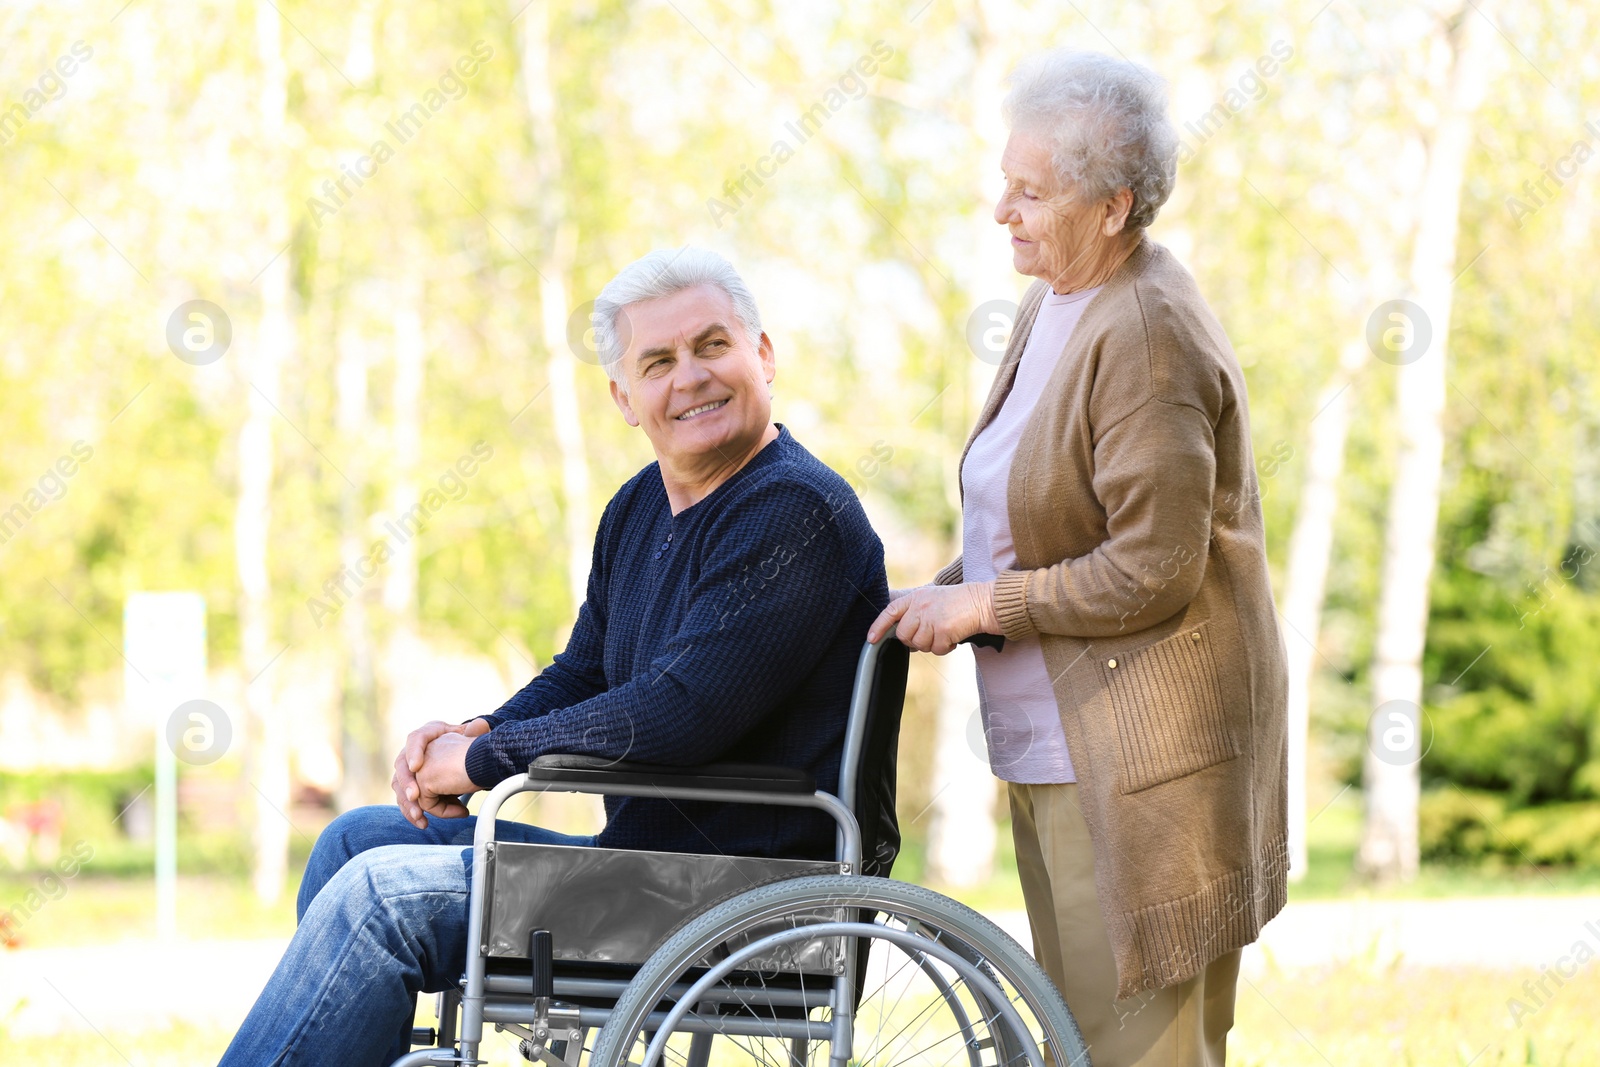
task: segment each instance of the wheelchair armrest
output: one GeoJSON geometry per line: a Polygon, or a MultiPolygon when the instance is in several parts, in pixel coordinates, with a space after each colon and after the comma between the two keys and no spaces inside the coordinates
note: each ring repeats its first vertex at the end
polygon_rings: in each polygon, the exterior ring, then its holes
{"type": "Polygon", "coordinates": [[[600,757],[572,754],[548,754],[534,760],[527,771],[531,780],[553,784],[665,787],[810,795],[817,790],[811,774],[788,767],[734,763],[715,763],[696,766],[675,766],[613,761],[600,757]]]}

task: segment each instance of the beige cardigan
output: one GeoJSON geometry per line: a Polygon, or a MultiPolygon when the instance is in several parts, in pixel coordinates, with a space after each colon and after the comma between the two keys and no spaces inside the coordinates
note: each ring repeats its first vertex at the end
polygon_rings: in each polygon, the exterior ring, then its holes
{"type": "MultiPolygon", "coordinates": [[[[1286,896],[1286,667],[1270,586],[1242,372],[1226,337],[1189,274],[1167,250],[1146,238],[1088,305],[1025,431],[1008,476],[1008,508],[1019,569],[1003,572],[996,582],[996,611],[1007,638],[1041,637],[1094,848],[1097,895],[1116,958],[1120,997],[1187,980],[1218,956],[1253,941],[1286,896]]],[[[1008,392],[1047,285],[1038,281],[1025,296],[1011,340],[973,435],[992,421],[1008,392]]],[[[935,579],[943,585],[962,581],[959,559],[935,579]]]]}

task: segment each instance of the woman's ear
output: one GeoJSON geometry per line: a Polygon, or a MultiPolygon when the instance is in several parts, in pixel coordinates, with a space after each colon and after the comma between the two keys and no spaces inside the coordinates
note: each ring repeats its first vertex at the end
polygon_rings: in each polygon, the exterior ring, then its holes
{"type": "Polygon", "coordinates": [[[1125,226],[1133,204],[1133,194],[1129,188],[1123,187],[1105,201],[1104,214],[1102,227],[1104,236],[1114,236],[1122,232],[1125,226]]]}

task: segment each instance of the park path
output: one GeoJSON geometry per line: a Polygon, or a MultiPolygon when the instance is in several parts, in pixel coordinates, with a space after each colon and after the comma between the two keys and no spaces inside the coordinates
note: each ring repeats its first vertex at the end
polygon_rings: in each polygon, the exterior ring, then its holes
{"type": "MultiPolygon", "coordinates": [[[[18,1035],[94,1030],[108,1036],[184,1023],[195,1028],[228,1031],[235,1030],[283,953],[287,938],[240,941],[132,941],[97,947],[36,948],[0,952],[0,1034],[18,1035]]],[[[1249,977],[1269,968],[1298,969],[1350,962],[1384,969],[1395,963],[1410,967],[1473,967],[1535,971],[1572,952],[1579,942],[1600,953],[1600,896],[1321,901],[1290,904],[1264,931],[1261,941],[1246,950],[1243,971],[1249,977]]],[[[1025,915],[1020,910],[990,916],[1026,947],[1030,939],[1025,915]]]]}

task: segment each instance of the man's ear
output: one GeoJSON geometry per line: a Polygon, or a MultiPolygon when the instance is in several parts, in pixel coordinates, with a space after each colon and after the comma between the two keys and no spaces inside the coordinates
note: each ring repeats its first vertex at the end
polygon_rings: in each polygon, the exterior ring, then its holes
{"type": "Polygon", "coordinates": [[[613,379],[610,383],[610,393],[614,402],[629,425],[636,428],[640,425],[640,421],[633,410],[628,395],[620,389],[620,385],[613,379]]]}
{"type": "Polygon", "coordinates": [[[775,350],[768,334],[764,331],[760,336],[758,348],[758,354],[763,366],[765,379],[769,385],[774,381],[776,371],[775,350]]]}
{"type": "Polygon", "coordinates": [[[1104,202],[1103,231],[1105,236],[1114,236],[1123,231],[1133,204],[1133,194],[1129,188],[1122,187],[1104,202]]]}

